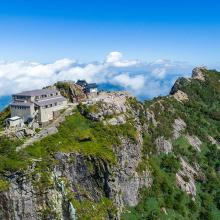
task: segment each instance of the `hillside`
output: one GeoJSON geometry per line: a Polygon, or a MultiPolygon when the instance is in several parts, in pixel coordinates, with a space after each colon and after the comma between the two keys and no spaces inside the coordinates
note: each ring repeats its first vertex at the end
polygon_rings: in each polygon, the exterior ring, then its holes
{"type": "MultiPolygon", "coordinates": [[[[79,104],[58,128],[57,132],[16,152],[16,148],[23,144],[26,139],[0,136],[0,219],[6,220],[13,219],[19,220],[40,219],[101,219],[121,219],[125,220],[146,219],[220,219],[220,74],[216,71],[203,68],[197,68],[193,70],[192,78],[179,78],[172,88],[169,96],[156,98],[150,101],[140,102],[126,92],[112,92],[88,104],[79,104]]],[[[67,88],[60,84],[66,97],[71,97],[73,89],[67,88]]],[[[8,113],[8,109],[0,115],[0,124],[8,113]]]]}

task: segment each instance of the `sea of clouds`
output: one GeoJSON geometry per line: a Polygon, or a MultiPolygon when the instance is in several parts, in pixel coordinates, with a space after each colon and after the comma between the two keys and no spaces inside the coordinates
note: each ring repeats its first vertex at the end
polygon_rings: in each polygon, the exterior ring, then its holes
{"type": "Polygon", "coordinates": [[[99,61],[88,63],[81,63],[75,60],[64,58],[51,63],[44,64],[36,62],[18,61],[12,62],[0,61],[0,97],[9,95],[26,90],[38,89],[62,80],[73,80],[84,79],[90,82],[94,82],[100,85],[108,85],[107,88],[119,88],[128,91],[141,99],[148,99],[160,95],[164,95],[168,94],[173,84],[178,77],[183,76],[189,76],[191,73],[192,66],[184,62],[176,62],[168,60],[160,59],[150,62],[145,62],[138,60],[124,60],[121,52],[110,52],[103,61],[99,61]]]}

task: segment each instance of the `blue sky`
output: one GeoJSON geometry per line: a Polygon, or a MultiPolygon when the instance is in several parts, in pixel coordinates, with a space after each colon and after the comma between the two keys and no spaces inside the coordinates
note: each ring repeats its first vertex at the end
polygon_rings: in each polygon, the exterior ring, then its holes
{"type": "Polygon", "coordinates": [[[52,84],[58,80],[72,80],[83,79],[101,84],[106,88],[118,88],[127,90],[141,99],[148,99],[160,95],[167,95],[176,79],[181,76],[190,76],[193,67],[203,65],[220,70],[220,2],[212,0],[207,1],[191,0],[177,1],[171,0],[155,1],[103,0],[52,0],[2,0],[0,6],[0,98],[24,90],[35,89],[52,84]]]}
{"type": "Polygon", "coordinates": [[[0,26],[1,30],[0,41],[0,60],[33,60],[41,62],[50,62],[65,57],[73,59],[78,59],[85,62],[100,60],[111,51],[120,51],[124,53],[127,59],[134,58],[150,61],[160,58],[173,60],[186,61],[196,65],[216,65],[220,60],[220,2],[211,0],[207,1],[190,0],[178,1],[169,0],[163,1],[142,1],[138,0],[134,1],[119,0],[105,1],[95,0],[91,1],[81,0],[44,1],[40,0],[25,1],[19,0],[7,0],[1,1],[0,14],[0,26]]]}

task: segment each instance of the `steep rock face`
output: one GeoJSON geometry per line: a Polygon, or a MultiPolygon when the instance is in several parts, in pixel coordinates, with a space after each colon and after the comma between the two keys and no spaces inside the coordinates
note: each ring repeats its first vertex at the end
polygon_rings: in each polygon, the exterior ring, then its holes
{"type": "Polygon", "coordinates": [[[117,165],[110,166],[104,161],[96,160],[93,158],[86,158],[79,154],[75,158],[71,163],[66,162],[73,156],[65,154],[57,154],[56,157],[59,161],[59,166],[56,167],[56,171],[57,175],[66,177],[71,184],[71,189],[79,200],[84,200],[83,195],[79,191],[86,193],[86,196],[94,201],[98,202],[103,195],[111,199],[117,208],[117,213],[116,218],[120,220],[120,215],[125,206],[134,206],[138,204],[139,200],[139,191],[144,187],[150,187],[152,183],[151,175],[149,170],[146,170],[141,173],[136,172],[138,166],[141,161],[142,153],[141,154],[142,146],[142,139],[140,138],[137,143],[122,137],[120,146],[116,146],[114,150],[117,160],[117,165]]]}
{"type": "MultiPolygon", "coordinates": [[[[207,191],[213,196],[213,200],[218,206],[218,191],[213,191],[213,185],[218,187],[219,163],[219,111],[220,96],[218,92],[218,84],[220,79],[212,72],[215,78],[210,80],[206,72],[205,83],[195,75],[190,79],[182,78],[176,82],[171,92],[172,96],[158,98],[148,102],[139,102],[125,93],[107,93],[97,98],[88,100],[80,110],[84,117],[78,112],[73,113],[79,118],[71,118],[66,129],[60,134],[66,137],[65,133],[70,126],[70,133],[67,137],[78,147],[71,151],[63,146],[60,151],[53,151],[49,148],[47,157],[53,161],[49,171],[46,167],[36,167],[42,161],[40,157],[33,161],[33,165],[26,171],[6,176],[10,184],[8,191],[0,191],[0,219],[6,220],[11,219],[21,220],[36,219],[60,219],[64,220],[71,219],[88,219],[114,219],[118,220],[128,207],[132,207],[129,211],[132,217],[138,219],[151,219],[153,214],[159,219],[190,219],[195,214],[195,219],[200,219],[199,211],[205,218],[207,191]],[[96,137],[97,133],[93,133],[91,128],[106,138],[112,138],[113,142],[104,142],[96,137]],[[179,100],[176,101],[175,94],[187,95],[188,101],[179,100]],[[102,217],[97,217],[97,215],[105,209],[102,217]],[[84,217],[83,212],[89,212],[89,217],[84,217]],[[105,157],[107,152],[112,153],[111,157],[105,157]],[[147,204],[153,204],[153,212],[147,204]],[[99,139],[102,145],[96,146],[99,139]],[[200,206],[193,210],[197,203],[200,206]],[[92,150],[98,150],[93,155],[92,150]],[[99,146],[103,151],[98,151],[99,146]],[[184,90],[184,94],[178,92],[184,90]],[[109,137],[105,131],[109,131],[109,137]],[[197,202],[191,204],[192,200],[197,202]]],[[[62,137],[56,142],[52,142],[55,149],[59,149],[60,142],[66,140],[62,137]]],[[[49,138],[44,146],[49,145],[49,138]]],[[[213,205],[215,213],[217,208],[213,205]]],[[[71,145],[71,141],[66,143],[71,145]]]]}
{"type": "Polygon", "coordinates": [[[73,192],[78,199],[81,200],[85,199],[85,197],[88,197],[94,201],[98,201],[101,197],[105,191],[106,183],[107,179],[109,175],[109,171],[107,165],[104,161],[96,159],[92,157],[88,157],[77,153],[71,153],[67,154],[63,153],[56,153],[55,157],[59,163],[54,167],[54,171],[58,178],[64,177],[70,185],[69,189],[73,192]]]}
{"type": "Polygon", "coordinates": [[[188,135],[186,136],[188,141],[190,145],[194,147],[194,149],[200,152],[202,150],[200,148],[202,144],[201,140],[196,136],[195,135],[193,136],[188,135]]]}
{"type": "Polygon", "coordinates": [[[147,120],[155,126],[157,126],[157,121],[155,120],[155,116],[153,111],[147,111],[146,114],[147,120]]]}
{"type": "Polygon", "coordinates": [[[144,187],[150,187],[152,183],[151,175],[149,170],[146,170],[139,174],[136,170],[138,166],[141,161],[141,147],[140,143],[138,144],[128,142],[128,140],[124,139],[122,141],[122,146],[119,148],[115,148],[115,152],[117,156],[118,160],[118,166],[113,168],[113,179],[109,180],[110,196],[120,208],[119,212],[122,212],[124,206],[134,206],[138,204],[139,200],[139,190],[144,187]]]}
{"type": "Polygon", "coordinates": [[[16,178],[11,179],[11,184],[10,188],[8,192],[0,195],[1,200],[0,205],[0,215],[1,219],[36,219],[37,217],[36,206],[35,208],[36,202],[36,198],[33,197],[33,187],[31,183],[24,179],[20,179],[20,181],[18,177],[14,177],[16,178]]]}
{"type": "Polygon", "coordinates": [[[178,118],[174,120],[173,129],[173,138],[176,139],[181,136],[182,132],[184,132],[186,128],[186,123],[180,118],[178,118]]]}
{"type": "Polygon", "coordinates": [[[177,92],[180,91],[182,92],[182,87],[184,83],[186,83],[190,82],[190,79],[184,78],[185,77],[181,77],[179,78],[178,78],[171,89],[170,94],[173,95],[177,92]]]}
{"type": "Polygon", "coordinates": [[[177,185],[179,185],[183,191],[184,191],[188,194],[192,195],[192,197],[194,197],[196,196],[196,192],[195,177],[199,176],[198,175],[198,171],[194,168],[182,158],[181,159],[181,169],[176,175],[177,185]]]}
{"type": "Polygon", "coordinates": [[[0,193],[0,216],[2,220],[20,220],[22,219],[27,220],[46,219],[44,218],[57,219],[66,219],[64,220],[70,219],[67,209],[65,207],[66,204],[61,192],[58,190],[55,182],[48,188],[43,191],[39,191],[33,182],[34,180],[29,177],[30,172],[25,175],[18,174],[10,178],[10,187],[8,192],[0,193]]]}
{"type": "MultiPolygon", "coordinates": [[[[125,206],[134,206],[138,204],[139,200],[139,190],[144,187],[150,187],[152,182],[149,170],[145,170],[140,174],[136,171],[137,167],[141,160],[141,142],[135,143],[122,137],[121,146],[114,147],[118,162],[116,165],[110,165],[104,161],[97,158],[82,155],[78,153],[57,153],[55,156],[56,164],[50,174],[50,179],[51,183],[47,187],[39,188],[37,179],[40,178],[39,174],[35,174],[34,168],[26,172],[26,174],[18,174],[8,179],[10,182],[10,188],[8,192],[0,193],[0,205],[1,209],[0,214],[1,219],[6,220],[16,220],[43,219],[46,217],[52,219],[60,219],[65,220],[70,219],[70,213],[68,209],[70,202],[69,197],[67,200],[67,191],[72,195],[74,195],[73,199],[83,201],[88,198],[94,202],[100,202],[103,196],[111,199],[117,208],[117,212],[114,218],[120,219],[120,214],[125,206]],[[64,180],[64,185],[66,192],[63,193],[59,185],[64,180]]],[[[114,217],[110,215],[106,219],[114,217]]]]}

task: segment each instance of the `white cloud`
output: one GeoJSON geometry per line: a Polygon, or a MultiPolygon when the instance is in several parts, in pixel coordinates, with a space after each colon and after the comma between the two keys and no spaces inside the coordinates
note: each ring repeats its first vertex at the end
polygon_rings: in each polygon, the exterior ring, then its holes
{"type": "Polygon", "coordinates": [[[152,72],[155,76],[156,78],[163,79],[166,75],[166,68],[157,67],[159,68],[155,68],[152,72]]]}
{"type": "Polygon", "coordinates": [[[85,79],[89,82],[106,83],[122,87],[136,95],[144,97],[151,97],[167,93],[172,85],[171,84],[177,77],[189,72],[191,67],[187,64],[179,62],[174,62],[167,60],[158,60],[150,63],[142,62],[135,60],[124,60],[121,52],[111,52],[104,60],[104,62],[99,62],[82,64],[66,58],[47,64],[45,64],[34,62],[21,61],[11,62],[0,61],[0,96],[8,95],[25,90],[37,89],[54,83],[60,80],[70,80],[85,79]]]}
{"type": "Polygon", "coordinates": [[[122,53],[115,51],[116,52],[111,52],[107,55],[106,62],[108,63],[112,63],[120,61],[122,57],[122,53]]]}
{"type": "Polygon", "coordinates": [[[135,92],[137,92],[141,90],[144,86],[145,82],[145,79],[143,75],[138,75],[132,76],[127,73],[122,73],[124,74],[117,75],[112,79],[111,83],[122,86],[126,88],[129,88],[135,92]]]}
{"type": "Polygon", "coordinates": [[[131,61],[126,60],[122,60],[123,55],[121,54],[123,53],[117,52],[113,52],[109,53],[106,59],[106,63],[113,66],[118,67],[127,67],[137,65],[139,62],[136,60],[129,60],[131,61]]]}

